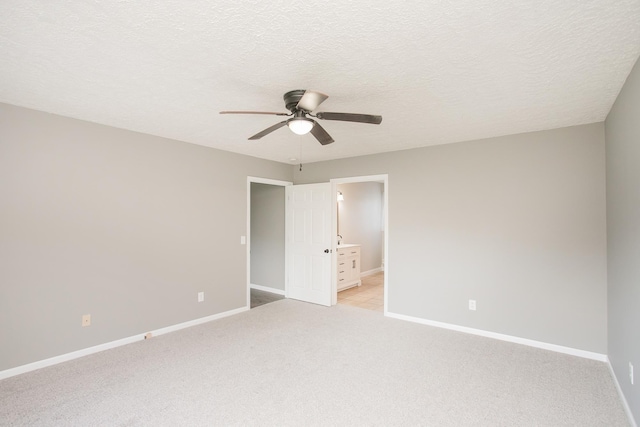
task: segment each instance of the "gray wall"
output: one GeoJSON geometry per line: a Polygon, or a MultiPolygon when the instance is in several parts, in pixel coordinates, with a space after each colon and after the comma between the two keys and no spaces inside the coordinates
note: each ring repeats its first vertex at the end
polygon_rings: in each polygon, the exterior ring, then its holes
{"type": "Polygon", "coordinates": [[[606,354],[606,245],[604,124],[595,124],[368,156],[307,164],[301,173],[294,168],[294,183],[322,182],[334,178],[388,173],[389,177],[389,199],[388,308],[392,312],[606,354]],[[478,309],[474,312],[468,310],[468,299],[476,299],[478,309]]]}
{"type": "Polygon", "coordinates": [[[292,181],[291,166],[194,145],[131,132],[12,106],[0,104],[0,349],[0,370],[6,369],[151,330],[246,306],[246,247],[240,244],[240,236],[246,234],[247,175],[292,181]],[[82,314],[92,314],[92,327],[80,327],[82,314]],[[205,291],[205,302],[197,303],[197,291],[205,291]]]}
{"type": "Polygon", "coordinates": [[[251,225],[250,234],[251,260],[250,283],[254,285],[258,285],[281,290],[285,290],[285,187],[256,183],[251,183],[251,225]]]}
{"type": "Polygon", "coordinates": [[[384,232],[382,226],[383,194],[383,184],[375,182],[361,182],[359,183],[339,184],[336,188],[344,194],[344,200],[338,203],[340,233],[343,238],[343,243],[352,243],[361,244],[361,273],[382,267],[384,232]]]}
{"type": "Polygon", "coordinates": [[[636,420],[640,420],[640,324],[640,119],[640,63],[636,63],[605,122],[606,138],[607,184],[608,285],[608,351],[611,364],[636,420]],[[629,362],[633,363],[635,371],[635,385],[631,385],[629,377],[629,362]]]}

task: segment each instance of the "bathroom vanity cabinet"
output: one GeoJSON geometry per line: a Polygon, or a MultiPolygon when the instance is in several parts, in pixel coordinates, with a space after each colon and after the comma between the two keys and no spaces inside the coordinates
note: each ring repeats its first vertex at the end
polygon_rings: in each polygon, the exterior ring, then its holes
{"type": "Polygon", "coordinates": [[[339,291],[356,286],[361,286],[360,273],[360,245],[356,244],[344,244],[337,247],[337,290],[339,291]]]}

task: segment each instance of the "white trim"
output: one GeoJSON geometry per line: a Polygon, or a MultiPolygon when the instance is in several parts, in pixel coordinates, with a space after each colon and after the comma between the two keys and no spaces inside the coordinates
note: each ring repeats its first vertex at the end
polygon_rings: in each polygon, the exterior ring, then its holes
{"type": "Polygon", "coordinates": [[[571,355],[603,362],[607,362],[607,355],[553,344],[498,333],[477,329],[451,324],[388,312],[384,314],[389,317],[412,322],[461,332],[500,340],[529,346],[571,355]]]}
{"type": "MultiPolygon", "coordinates": [[[[352,177],[338,178],[331,179],[331,181],[335,181],[338,184],[356,183],[365,182],[375,182],[384,183],[388,177],[388,174],[377,174],[379,175],[356,176],[352,177]]],[[[337,198],[337,192],[336,195],[337,198]]]]}
{"type": "Polygon", "coordinates": [[[51,366],[99,352],[144,340],[146,334],[150,332],[153,336],[157,336],[194,326],[237,314],[249,310],[247,306],[196,319],[178,324],[143,333],[79,350],[35,362],[2,371],[0,371],[0,380],[46,367],[51,366]]]}
{"type": "Polygon", "coordinates": [[[379,272],[384,271],[384,269],[383,267],[379,267],[374,269],[373,269],[363,272],[361,272],[360,276],[361,278],[364,277],[368,276],[373,275],[379,272]]]}
{"type": "Polygon", "coordinates": [[[285,291],[280,289],[259,285],[254,284],[250,284],[250,288],[258,290],[272,293],[285,296],[285,291]]]}
{"type": "MultiPolygon", "coordinates": [[[[258,183],[284,187],[292,185],[294,182],[277,180],[266,178],[247,176],[247,203],[246,226],[246,295],[246,303],[247,307],[251,306],[250,296],[251,282],[250,284],[251,276],[251,257],[250,253],[251,237],[251,183],[258,183]]],[[[287,273],[286,268],[286,256],[285,259],[285,278],[287,273]]],[[[285,280],[285,295],[287,285],[285,280]]]]}
{"type": "Polygon", "coordinates": [[[631,426],[634,427],[638,427],[632,412],[629,406],[625,396],[619,383],[617,377],[608,357],[607,358],[606,362],[608,366],[620,399],[621,400],[626,414],[631,426]]]}
{"type": "Polygon", "coordinates": [[[276,180],[267,178],[248,176],[248,182],[258,183],[271,185],[278,186],[284,186],[293,185],[293,183],[289,181],[276,180]]]}

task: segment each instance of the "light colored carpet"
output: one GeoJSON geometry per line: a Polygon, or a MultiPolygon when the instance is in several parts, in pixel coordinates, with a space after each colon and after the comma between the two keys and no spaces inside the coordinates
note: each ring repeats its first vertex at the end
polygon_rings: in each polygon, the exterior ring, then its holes
{"type": "Polygon", "coordinates": [[[376,312],[347,306],[324,307],[283,299],[237,315],[0,381],[0,425],[30,426],[73,425],[84,426],[137,425],[170,426],[235,426],[239,425],[308,426],[627,426],[628,422],[605,363],[388,318],[376,312]]]}

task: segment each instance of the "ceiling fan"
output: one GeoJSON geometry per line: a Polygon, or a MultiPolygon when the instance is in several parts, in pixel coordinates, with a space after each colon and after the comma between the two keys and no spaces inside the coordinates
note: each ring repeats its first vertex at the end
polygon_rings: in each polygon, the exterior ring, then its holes
{"type": "Polygon", "coordinates": [[[293,90],[284,94],[283,98],[285,102],[285,107],[290,113],[249,111],[221,111],[220,114],[261,114],[283,116],[289,116],[290,118],[274,125],[248,138],[250,140],[257,140],[286,125],[296,134],[303,135],[310,132],[322,145],[327,145],[335,141],[333,139],[317,121],[307,117],[308,116],[324,120],[331,120],[355,122],[373,124],[380,124],[382,120],[382,116],[376,115],[359,114],[349,113],[324,112],[310,113],[329,97],[323,93],[307,90],[293,90]]]}

